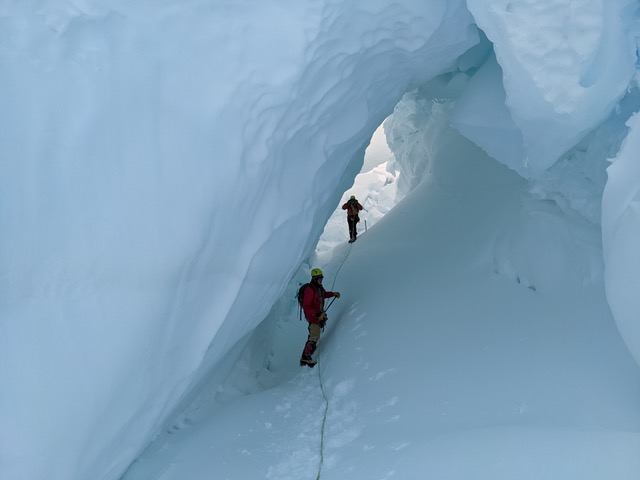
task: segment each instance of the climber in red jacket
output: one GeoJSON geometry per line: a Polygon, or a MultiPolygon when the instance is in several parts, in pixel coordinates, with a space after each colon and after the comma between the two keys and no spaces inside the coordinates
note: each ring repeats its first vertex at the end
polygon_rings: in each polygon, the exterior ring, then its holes
{"type": "Polygon", "coordinates": [[[309,335],[300,360],[300,366],[306,365],[310,367],[315,366],[316,362],[311,358],[316,349],[316,345],[320,338],[320,334],[325,325],[327,320],[327,316],[324,309],[324,299],[333,297],[340,298],[340,292],[326,291],[322,285],[323,273],[321,269],[314,267],[311,271],[311,282],[303,286],[300,293],[302,299],[301,306],[308,324],[309,335]]]}
{"type": "Polygon", "coordinates": [[[342,205],[342,209],[347,211],[347,220],[349,229],[350,237],[349,243],[353,243],[357,237],[357,224],[360,220],[358,215],[360,210],[363,210],[363,207],[358,201],[354,195],[351,195],[350,199],[342,205]]]}

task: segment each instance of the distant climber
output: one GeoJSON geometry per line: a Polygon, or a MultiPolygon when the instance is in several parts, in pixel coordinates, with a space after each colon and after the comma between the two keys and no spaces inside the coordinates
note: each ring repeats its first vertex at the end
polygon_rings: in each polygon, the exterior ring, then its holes
{"type": "Polygon", "coordinates": [[[301,300],[301,304],[304,315],[308,323],[308,338],[303,351],[300,361],[301,366],[306,365],[313,368],[317,363],[312,357],[316,349],[316,345],[320,338],[320,335],[326,324],[327,320],[324,304],[325,299],[333,297],[340,298],[340,292],[326,291],[322,285],[323,277],[322,269],[316,268],[311,269],[311,282],[302,286],[299,293],[301,300]]]}
{"type": "Polygon", "coordinates": [[[360,220],[359,215],[358,216],[360,210],[363,210],[363,207],[358,201],[354,195],[351,195],[350,199],[342,205],[342,209],[347,211],[347,219],[349,230],[350,238],[349,243],[353,243],[357,237],[357,224],[360,220]]]}

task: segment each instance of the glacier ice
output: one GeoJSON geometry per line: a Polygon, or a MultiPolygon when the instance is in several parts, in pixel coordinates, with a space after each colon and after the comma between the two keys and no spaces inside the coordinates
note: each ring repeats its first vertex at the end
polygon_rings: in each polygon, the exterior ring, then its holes
{"type": "Polygon", "coordinates": [[[333,206],[358,171],[368,139],[405,91],[452,67],[458,56],[477,41],[477,31],[463,1],[251,2],[136,2],[79,0],[68,2],[5,2],[1,8],[0,63],[0,111],[1,205],[2,312],[1,332],[2,378],[0,452],[1,476],[14,479],[117,478],[206,373],[261,321],[289,278],[312,249],[333,206]]]}
{"type": "MultiPolygon", "coordinates": [[[[87,478],[116,479],[176,410],[188,402],[200,381],[216,369],[222,377],[249,332],[259,324],[301,263],[309,256],[333,208],[358,171],[370,136],[407,92],[398,109],[415,108],[425,137],[396,148],[428,149],[442,118],[453,110],[454,126],[501,162],[534,181],[540,196],[563,197],[576,190],[565,180],[571,169],[556,170],[561,183],[546,180],[552,166],[614,114],[635,73],[636,41],[623,15],[634,2],[594,0],[541,2],[504,2],[489,0],[251,2],[76,0],[63,3],[9,0],[1,5],[0,62],[0,206],[1,237],[0,408],[0,476],[17,480],[87,478]]],[[[631,349],[640,359],[630,287],[636,267],[625,261],[633,251],[637,220],[631,134],[620,158],[610,168],[603,209],[603,232],[609,301],[631,349]]],[[[587,202],[568,202],[568,207],[594,212],[591,193],[587,202]]],[[[601,162],[603,149],[595,148],[593,163],[601,162]]],[[[399,169],[428,168],[428,164],[408,164],[399,169]]],[[[413,186],[398,184],[400,195],[413,186]]],[[[414,170],[406,180],[421,177],[414,170]]]]}
{"type": "Polygon", "coordinates": [[[522,136],[523,147],[518,156],[504,155],[495,158],[526,176],[536,177],[555,163],[557,159],[599,124],[602,118],[612,112],[618,102],[624,95],[635,72],[636,48],[634,36],[629,34],[630,30],[628,16],[633,4],[627,0],[594,0],[584,1],[556,0],[548,2],[506,2],[499,0],[468,0],[468,5],[478,25],[493,43],[498,62],[503,68],[503,82],[506,93],[505,103],[522,136]]]}

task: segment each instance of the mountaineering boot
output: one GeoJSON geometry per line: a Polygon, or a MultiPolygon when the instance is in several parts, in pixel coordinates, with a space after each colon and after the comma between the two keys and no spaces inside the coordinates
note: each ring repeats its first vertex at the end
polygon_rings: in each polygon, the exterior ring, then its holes
{"type": "Polygon", "coordinates": [[[305,366],[305,365],[311,368],[312,368],[316,365],[317,361],[315,361],[309,356],[307,356],[303,355],[300,360],[300,366],[305,366]]]}

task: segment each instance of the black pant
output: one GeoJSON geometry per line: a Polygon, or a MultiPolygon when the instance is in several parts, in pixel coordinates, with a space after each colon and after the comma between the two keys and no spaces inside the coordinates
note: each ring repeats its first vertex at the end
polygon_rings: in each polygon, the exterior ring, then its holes
{"type": "Polygon", "coordinates": [[[347,218],[349,230],[350,238],[354,240],[357,236],[357,223],[359,222],[359,218],[358,214],[353,216],[348,216],[347,218]]]}

